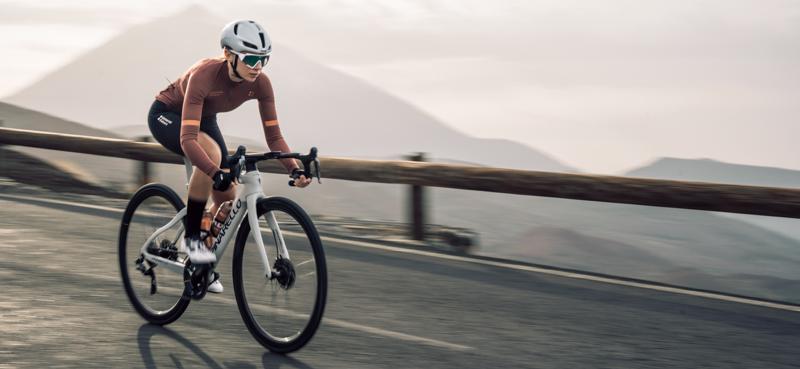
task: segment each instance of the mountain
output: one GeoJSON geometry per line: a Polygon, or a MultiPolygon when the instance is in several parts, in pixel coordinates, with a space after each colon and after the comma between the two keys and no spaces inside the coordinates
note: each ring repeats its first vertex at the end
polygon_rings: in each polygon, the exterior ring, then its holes
{"type": "MultiPolygon", "coordinates": [[[[282,130],[290,145],[296,151],[305,151],[311,146],[318,146],[322,155],[370,158],[403,155],[415,152],[428,152],[434,160],[443,159],[463,160],[491,166],[550,171],[573,171],[575,170],[538,151],[514,141],[470,137],[444,124],[410,104],[359,79],[342,73],[306,58],[286,45],[275,44],[275,51],[266,71],[273,83],[282,130]]],[[[130,28],[101,46],[88,52],[7,99],[8,102],[112,131],[121,125],[146,124],[146,113],[156,94],[198,59],[220,55],[218,43],[219,31],[226,22],[196,5],[182,12],[130,28]]],[[[220,115],[220,126],[224,134],[245,137],[262,137],[256,105],[251,101],[232,112],[220,115]]]]}
{"type": "Polygon", "coordinates": [[[541,263],[562,266],[570,268],[583,269],[587,266],[586,260],[592,260],[591,269],[595,271],[617,272],[630,270],[632,265],[640,265],[644,268],[652,269],[661,269],[672,266],[669,261],[639,247],[618,241],[585,235],[577,231],[551,226],[533,226],[523,233],[519,235],[517,240],[511,242],[514,251],[510,254],[516,258],[527,260],[536,260],[541,263]],[[602,258],[596,257],[602,254],[602,258]]]}
{"type": "Polygon", "coordinates": [[[648,165],[628,171],[624,176],[695,181],[700,181],[733,184],[777,187],[800,188],[800,171],[778,168],[728,163],[707,159],[661,158],[648,165]]]}
{"type": "Polygon", "coordinates": [[[36,186],[52,191],[95,195],[114,198],[125,198],[126,194],[122,192],[117,192],[109,188],[105,188],[71,173],[46,161],[0,145],[0,172],[2,176],[10,179],[17,183],[36,186]]]}
{"type": "MultiPolygon", "coordinates": [[[[137,164],[130,160],[59,151],[17,146],[7,146],[11,149],[44,161],[56,168],[86,182],[113,188],[119,192],[128,192],[135,188],[134,168],[137,164]]],[[[0,102],[0,119],[5,127],[12,128],[111,138],[122,138],[124,137],[101,129],[89,127],[82,124],[32,110],[6,103],[0,102]]]]}
{"type": "MultiPolygon", "coordinates": [[[[632,177],[639,177],[734,184],[774,187],[800,188],[800,171],[778,168],[728,163],[707,159],[694,159],[660,158],[652,163],[629,171],[624,175],[632,177]]],[[[719,213],[720,215],[745,221],[780,233],[800,241],[799,219],[758,216],[738,214],[719,213]]]]}

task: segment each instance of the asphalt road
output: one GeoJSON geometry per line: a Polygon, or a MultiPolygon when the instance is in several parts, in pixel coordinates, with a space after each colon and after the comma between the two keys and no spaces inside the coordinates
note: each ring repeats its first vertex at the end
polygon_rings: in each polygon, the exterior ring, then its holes
{"type": "Polygon", "coordinates": [[[350,242],[325,241],[329,273],[329,295],[325,318],[315,338],[303,349],[286,357],[265,351],[246,331],[235,304],[230,269],[231,252],[221,267],[226,292],[192,304],[180,320],[164,328],[146,324],[131,307],[120,283],[116,252],[119,218],[28,204],[2,198],[0,206],[0,368],[83,367],[130,368],[562,368],[797,368],[800,363],[800,313],[542,274],[514,269],[364,247],[350,242]]]}

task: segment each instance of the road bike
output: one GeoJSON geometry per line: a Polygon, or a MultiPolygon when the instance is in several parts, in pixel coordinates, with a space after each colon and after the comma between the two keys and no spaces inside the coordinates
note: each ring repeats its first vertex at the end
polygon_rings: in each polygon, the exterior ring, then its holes
{"type": "MultiPolygon", "coordinates": [[[[125,291],[135,310],[150,323],[164,325],[174,322],[185,312],[191,300],[200,300],[206,296],[208,285],[220,276],[216,270],[229,243],[236,234],[232,270],[235,299],[243,321],[254,338],[271,352],[286,353],[296,351],[308,343],[318,329],[325,308],[327,291],[327,269],[322,242],[312,220],[298,204],[284,197],[267,197],[263,191],[257,163],[266,160],[291,158],[301,160],[307,177],[319,180],[320,170],[316,147],[308,154],[272,152],[247,155],[245,146],[240,146],[227,162],[239,185],[230,211],[211,245],[218,262],[210,264],[191,264],[183,245],[185,205],[175,191],[164,184],[150,183],[138,189],[128,203],[121,222],[118,247],[120,271],[125,291]]],[[[192,171],[191,165],[186,159],[187,183],[192,171]]]]}

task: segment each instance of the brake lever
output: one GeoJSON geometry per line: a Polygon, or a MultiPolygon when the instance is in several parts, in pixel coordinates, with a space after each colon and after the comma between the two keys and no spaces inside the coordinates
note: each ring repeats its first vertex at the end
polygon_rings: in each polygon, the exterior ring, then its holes
{"type": "Polygon", "coordinates": [[[315,174],[319,184],[321,184],[321,177],[320,164],[318,158],[315,157],[315,158],[312,164],[313,164],[313,169],[314,167],[316,173],[315,174]]]}

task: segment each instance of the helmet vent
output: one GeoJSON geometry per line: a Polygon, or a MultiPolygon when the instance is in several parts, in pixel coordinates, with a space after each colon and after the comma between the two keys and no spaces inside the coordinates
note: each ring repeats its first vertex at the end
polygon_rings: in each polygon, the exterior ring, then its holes
{"type": "Polygon", "coordinates": [[[239,24],[238,23],[234,25],[234,31],[233,29],[234,35],[238,35],[238,26],[239,24]]]}
{"type": "Polygon", "coordinates": [[[265,35],[261,32],[259,32],[259,36],[261,40],[262,47],[266,47],[264,36],[265,35]]]}
{"type": "Polygon", "coordinates": [[[249,48],[253,49],[257,49],[259,48],[255,45],[251,43],[246,41],[242,41],[244,45],[248,47],[249,48]]]}

